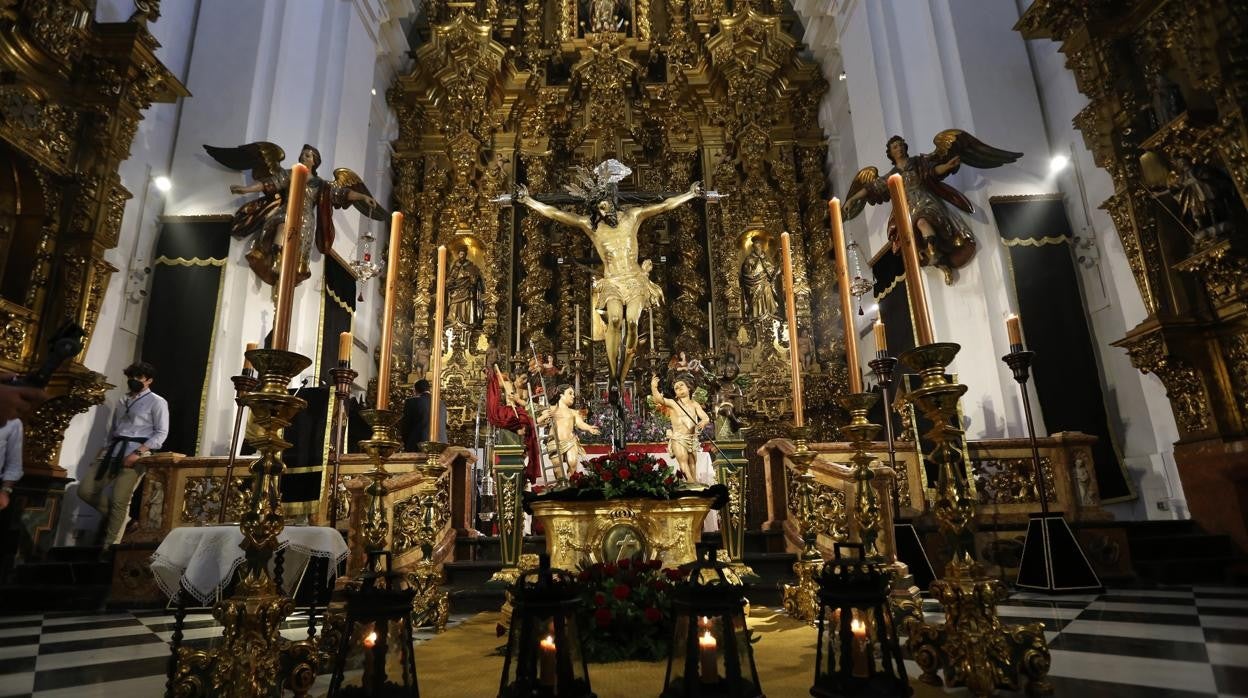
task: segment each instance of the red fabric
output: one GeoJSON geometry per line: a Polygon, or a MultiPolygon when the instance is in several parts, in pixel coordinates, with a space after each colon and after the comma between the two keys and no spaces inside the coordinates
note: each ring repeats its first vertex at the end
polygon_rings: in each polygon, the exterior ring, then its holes
{"type": "Polygon", "coordinates": [[[524,441],[527,458],[525,469],[525,476],[531,484],[536,481],[541,472],[541,457],[536,434],[536,429],[533,419],[526,410],[503,404],[501,387],[496,371],[487,369],[486,415],[490,425],[518,433],[524,428],[524,441]]]}

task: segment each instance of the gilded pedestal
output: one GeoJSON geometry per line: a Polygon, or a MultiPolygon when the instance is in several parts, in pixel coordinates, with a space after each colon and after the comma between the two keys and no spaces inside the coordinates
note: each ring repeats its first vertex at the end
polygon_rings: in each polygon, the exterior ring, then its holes
{"type": "Polygon", "coordinates": [[[546,500],[533,502],[530,506],[534,517],[545,527],[547,547],[552,566],[558,569],[575,570],[588,564],[637,558],[662,560],[664,567],[677,567],[696,559],[695,543],[699,540],[704,519],[715,502],[715,498],[691,496],[668,500],[660,499],[628,498],[583,502],[546,500]]]}

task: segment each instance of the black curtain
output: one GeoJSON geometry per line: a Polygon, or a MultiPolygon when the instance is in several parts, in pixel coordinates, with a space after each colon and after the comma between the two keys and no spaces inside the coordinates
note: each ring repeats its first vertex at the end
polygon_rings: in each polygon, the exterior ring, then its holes
{"type": "Polygon", "coordinates": [[[327,437],[329,408],[332,387],[312,387],[290,391],[307,402],[307,407],[293,418],[291,425],[284,430],[284,438],[293,445],[282,453],[286,470],[282,473],[281,486],[283,509],[288,514],[309,514],[321,498],[324,449],[327,437]]]}
{"type": "Polygon", "coordinates": [[[1008,250],[1027,349],[1034,351],[1032,375],[1047,431],[1081,431],[1099,438],[1093,449],[1097,482],[1102,500],[1113,501],[1134,496],[1109,429],[1103,393],[1071,244],[1072,233],[1062,200],[1058,198],[995,200],[990,203],[1002,238],[1008,250]]]}
{"type": "Polygon", "coordinates": [[[329,370],[337,366],[338,338],[341,332],[348,332],[352,330],[352,322],[356,305],[356,280],[336,258],[327,255],[324,260],[325,280],[323,294],[323,328],[320,363],[321,378],[326,384],[333,385],[333,379],[329,370]]]}
{"type": "Polygon", "coordinates": [[[170,431],[163,450],[195,455],[200,435],[202,403],[224,267],[228,257],[231,222],[227,221],[167,221],[163,223],[156,247],[141,357],[155,366],[158,373],[153,389],[168,401],[170,413],[170,431]]]}
{"type": "MultiPolygon", "coordinates": [[[[889,354],[894,357],[914,346],[913,329],[909,309],[902,258],[889,248],[872,263],[872,272],[874,279],[873,295],[878,305],[878,319],[884,323],[889,354]]],[[[883,424],[886,417],[892,419],[894,434],[899,434],[900,423],[894,410],[888,409],[881,400],[868,415],[872,423],[883,424]]],[[[864,340],[860,340],[861,351],[874,357],[875,347],[873,335],[869,334],[864,340]]],[[[902,377],[906,370],[900,363],[895,368],[893,380],[893,396],[895,397],[898,386],[902,384],[902,377]]]]}

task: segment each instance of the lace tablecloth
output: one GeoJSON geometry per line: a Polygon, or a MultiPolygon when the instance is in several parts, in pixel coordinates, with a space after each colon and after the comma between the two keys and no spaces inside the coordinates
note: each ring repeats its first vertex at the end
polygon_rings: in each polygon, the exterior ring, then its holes
{"type": "MultiPolygon", "coordinates": [[[[180,587],[203,603],[209,603],[233,579],[234,573],[245,557],[240,545],[243,537],[238,525],[226,526],[184,527],[172,529],[152,556],[150,566],[157,583],[170,598],[174,598],[180,587]]],[[[348,556],[348,549],[339,532],[331,527],[286,526],[278,537],[279,548],[284,550],[282,589],[288,594],[292,592],[312,557],[329,558],[329,576],[333,576],[339,563],[348,556]]],[[[268,568],[273,571],[273,561],[268,568]]]]}

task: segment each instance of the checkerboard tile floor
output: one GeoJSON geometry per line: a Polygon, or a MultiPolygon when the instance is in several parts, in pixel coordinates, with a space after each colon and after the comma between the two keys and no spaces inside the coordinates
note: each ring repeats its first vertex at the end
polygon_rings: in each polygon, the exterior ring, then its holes
{"type": "MultiPolygon", "coordinates": [[[[1050,597],[1025,593],[1016,594],[998,608],[1004,622],[1043,622],[1052,655],[1051,676],[1059,696],[1122,698],[1206,698],[1240,696],[1248,698],[1248,588],[1196,586],[1148,590],[1113,590],[1097,595],[1050,597]]],[[[93,615],[37,614],[0,618],[0,696],[35,696],[42,698],[162,695],[174,620],[167,611],[137,611],[93,615]]],[[[206,612],[187,614],[183,643],[203,647],[221,632],[206,612]]],[[[293,639],[307,636],[306,619],[296,614],[284,626],[283,634],[293,639]]],[[[930,621],[941,621],[940,607],[930,600],[924,607],[930,621]]],[[[418,642],[432,636],[424,630],[418,634],[418,642]]],[[[467,616],[456,616],[450,622],[459,623],[467,616]]],[[[327,687],[327,675],[319,683],[327,687]]]]}

